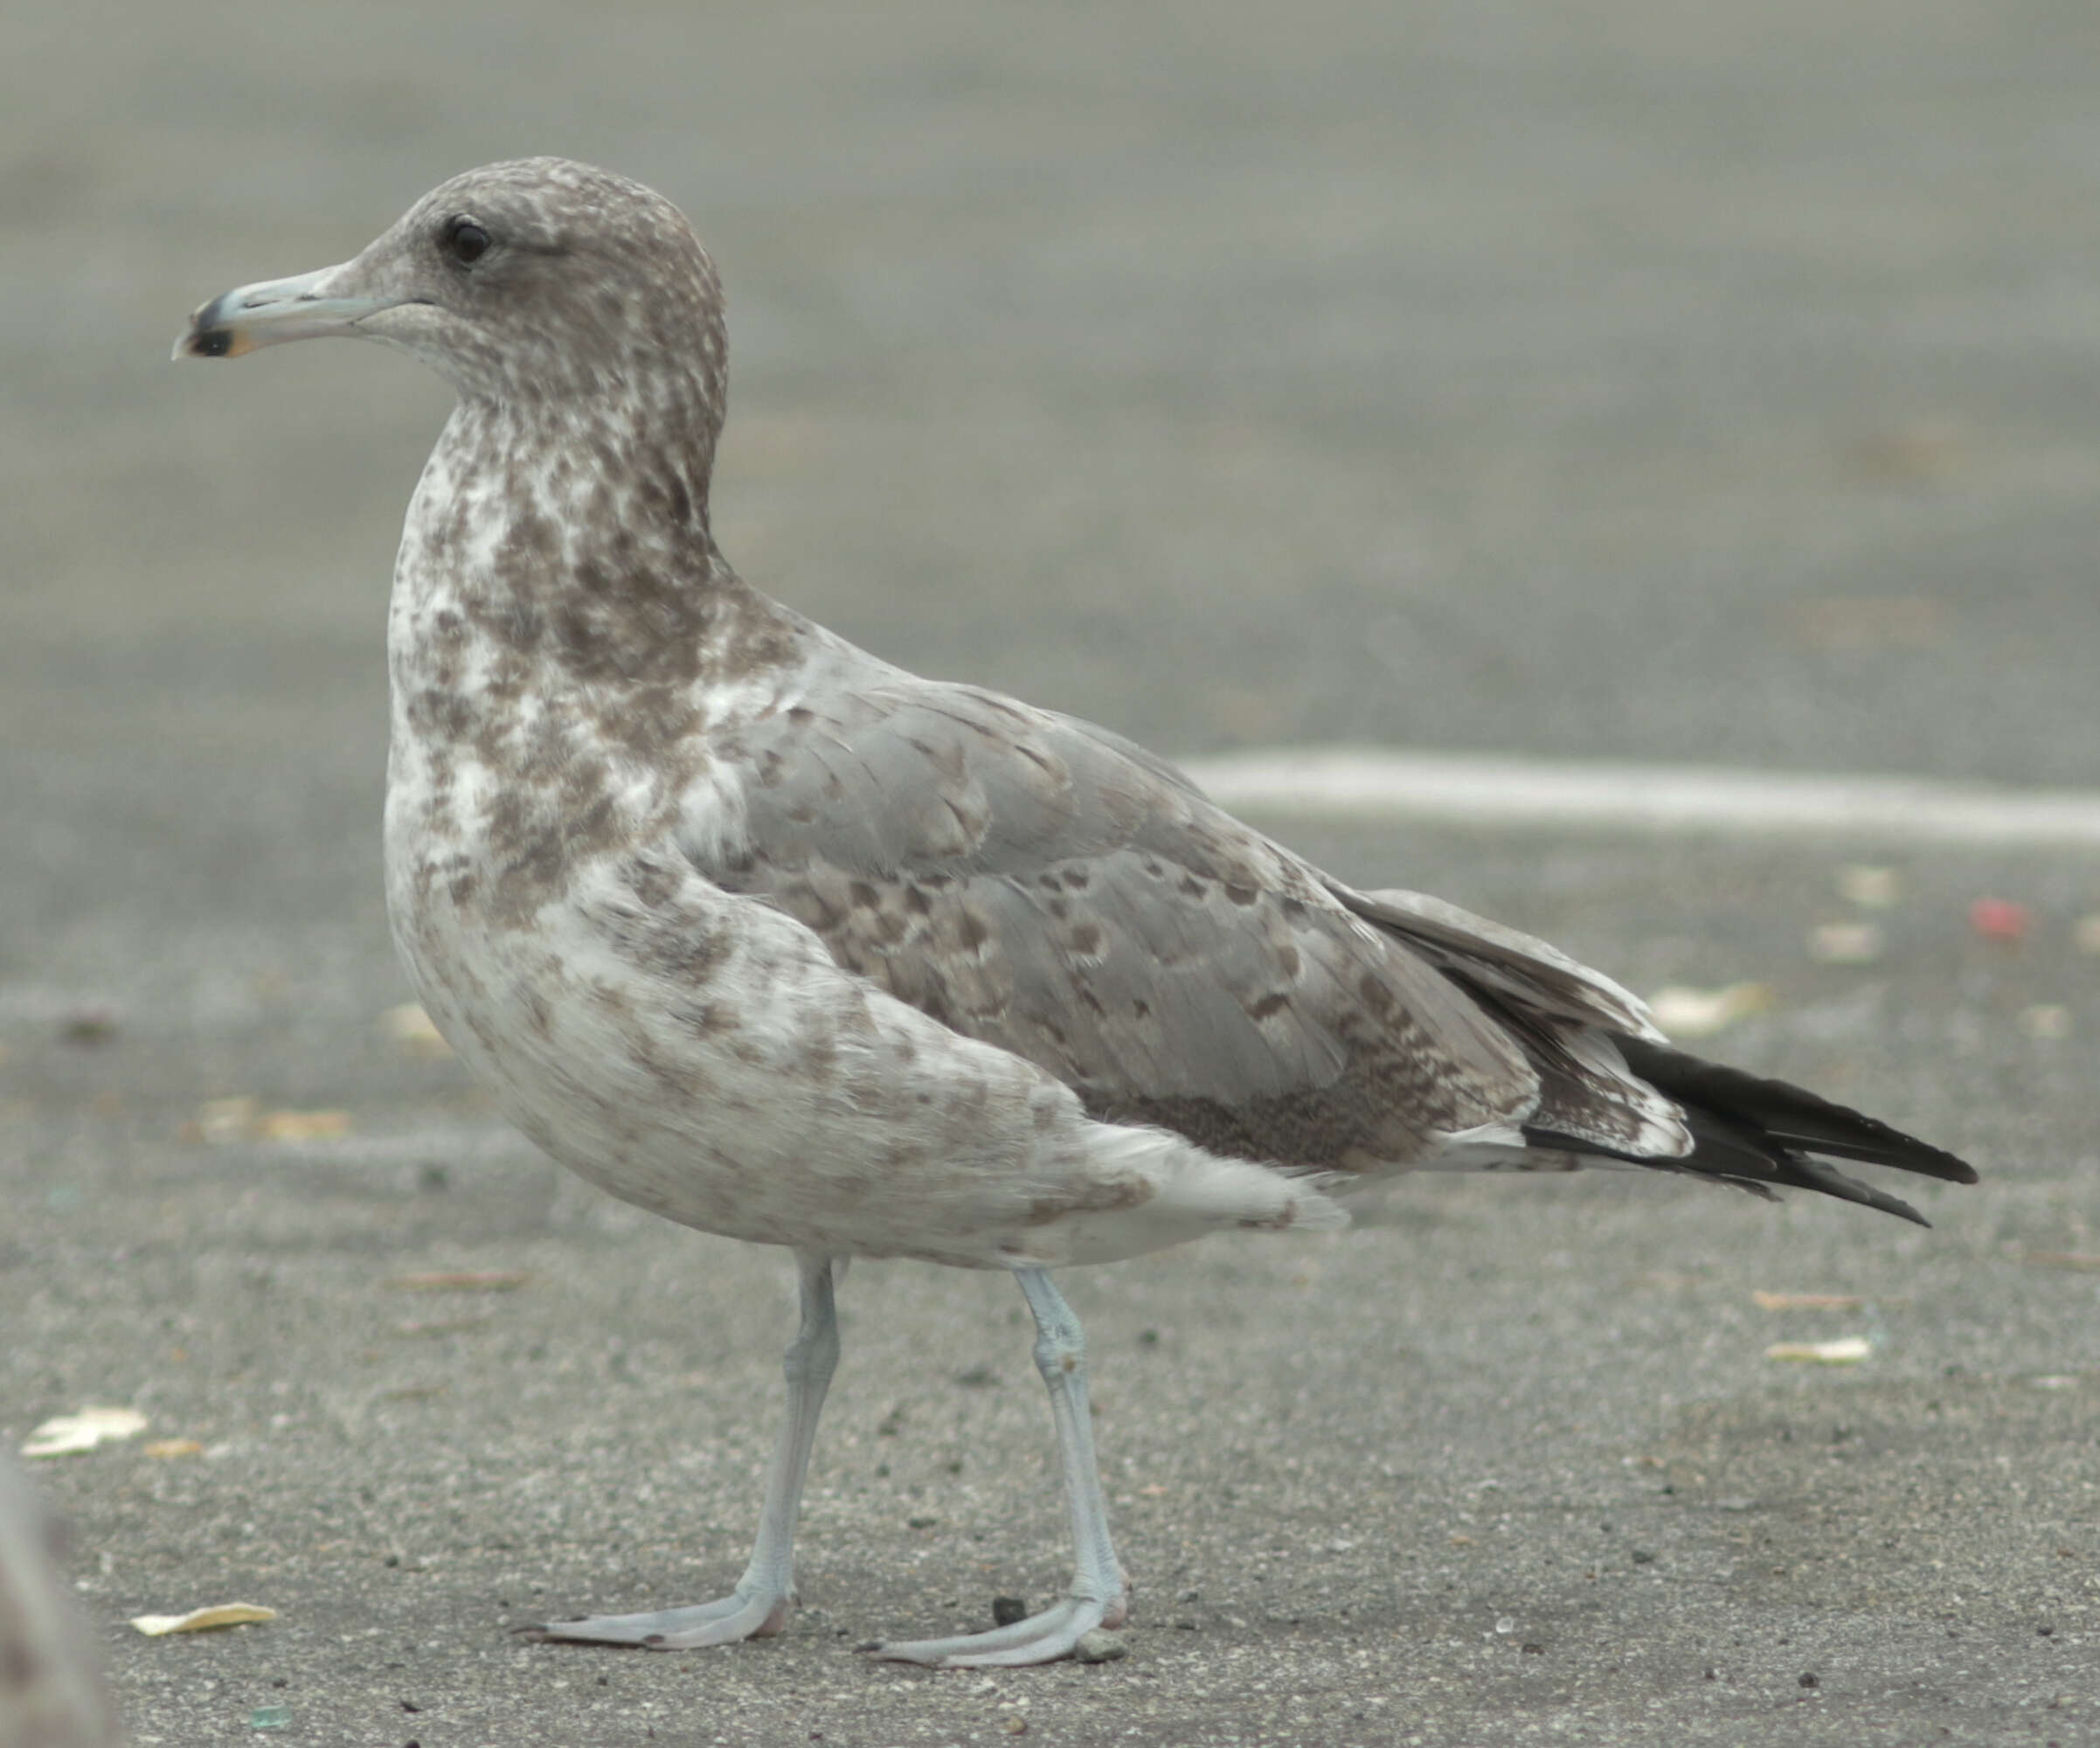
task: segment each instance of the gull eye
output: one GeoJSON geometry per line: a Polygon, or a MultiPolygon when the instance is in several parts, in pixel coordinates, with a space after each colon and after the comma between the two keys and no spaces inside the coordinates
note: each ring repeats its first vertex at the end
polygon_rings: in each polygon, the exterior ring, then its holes
{"type": "Polygon", "coordinates": [[[448,219],[442,232],[442,245],[447,253],[454,260],[463,265],[470,265],[481,258],[489,247],[492,240],[487,230],[470,218],[461,216],[448,219]]]}

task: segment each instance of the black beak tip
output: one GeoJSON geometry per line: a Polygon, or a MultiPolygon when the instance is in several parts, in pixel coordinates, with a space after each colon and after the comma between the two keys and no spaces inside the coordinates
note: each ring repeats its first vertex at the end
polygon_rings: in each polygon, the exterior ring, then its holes
{"type": "Polygon", "coordinates": [[[173,354],[177,359],[192,357],[215,358],[233,355],[235,335],[225,323],[226,296],[223,294],[198,307],[191,316],[189,330],[177,343],[173,354]]]}

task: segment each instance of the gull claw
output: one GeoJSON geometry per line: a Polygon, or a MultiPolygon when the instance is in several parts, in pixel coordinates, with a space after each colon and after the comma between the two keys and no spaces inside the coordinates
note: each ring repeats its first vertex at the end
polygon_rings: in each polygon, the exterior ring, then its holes
{"type": "Polygon", "coordinates": [[[568,1642],[608,1644],[663,1651],[700,1648],[778,1634],[784,1627],[790,1606],[788,1596],[763,1591],[740,1592],[706,1604],[634,1614],[586,1617],[523,1626],[511,1630],[533,1642],[568,1642]]]}
{"type": "Polygon", "coordinates": [[[1126,1617],[1126,1606],[1119,1599],[1113,1606],[1095,1599],[1070,1596],[1047,1610],[1009,1626],[976,1634],[914,1641],[883,1641],[869,1647],[870,1654],[886,1660],[911,1662],[931,1668],[1015,1667],[1046,1663],[1071,1656],[1085,1634],[1102,1626],[1119,1627],[1126,1617]]]}

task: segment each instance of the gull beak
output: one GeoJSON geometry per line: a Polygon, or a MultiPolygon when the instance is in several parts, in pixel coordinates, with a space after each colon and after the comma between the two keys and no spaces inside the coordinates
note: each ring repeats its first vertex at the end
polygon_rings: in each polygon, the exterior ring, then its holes
{"type": "Polygon", "coordinates": [[[236,288],[204,304],[191,316],[190,329],[176,343],[172,357],[232,357],[274,343],[331,336],[357,336],[359,322],[385,309],[418,300],[405,295],[354,293],[337,288],[357,264],[347,262],[305,274],[236,288]]]}

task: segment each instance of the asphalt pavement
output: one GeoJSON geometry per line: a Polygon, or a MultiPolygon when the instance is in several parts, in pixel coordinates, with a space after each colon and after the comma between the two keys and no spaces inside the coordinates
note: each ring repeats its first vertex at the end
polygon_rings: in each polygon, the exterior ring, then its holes
{"type": "Polygon", "coordinates": [[[1372,1227],[1330,1238],[1228,1238],[1067,1280],[1092,1338],[1104,1474],[1137,1606],[1122,1661],[981,1675],[873,1664],[856,1643],[989,1623],[994,1597],[1046,1599],[1065,1578],[1064,1516],[1019,1295],[1002,1280],[904,1266],[856,1266],[799,1551],[805,1607],[775,1641],[674,1656],[524,1644],[506,1627],[554,1613],[703,1599],[741,1570],[774,1425],[794,1295],[785,1259],[653,1222],[542,1162],[402,1023],[378,882],[385,588],[402,510],[446,398],[407,362],[362,347],[299,347],[211,371],[164,364],[188,309],[232,284],[342,260],[442,176],[495,156],[553,150],[639,175],[691,212],[730,286],[733,400],[715,510],[723,545],[752,579],[889,657],[1086,715],[1176,755],[1334,741],[2095,786],[2100,530],[2100,18],[2079,3],[1178,5],[288,7],[45,7],[10,17],[0,71],[0,1441],[89,1404],[135,1405],[151,1424],[132,1439],[25,1467],[72,1527],[70,1568],[135,1744],[1300,1744],[2100,1743],[2100,870],[2074,853],[1266,821],[1348,879],[1421,888],[1552,938],[1642,992],[1760,986],[1703,1051],[1819,1086],[1972,1157],[1980,1187],[1919,1187],[1930,1231],[1805,1196],[1776,1205],[1640,1173],[1413,1181],[1372,1227]],[[276,1610],[267,1625],[148,1639],[128,1620],[239,1599],[276,1610]],[[1865,1342],[1850,1364],[1768,1358],[1775,1343],[1865,1342]]]}

